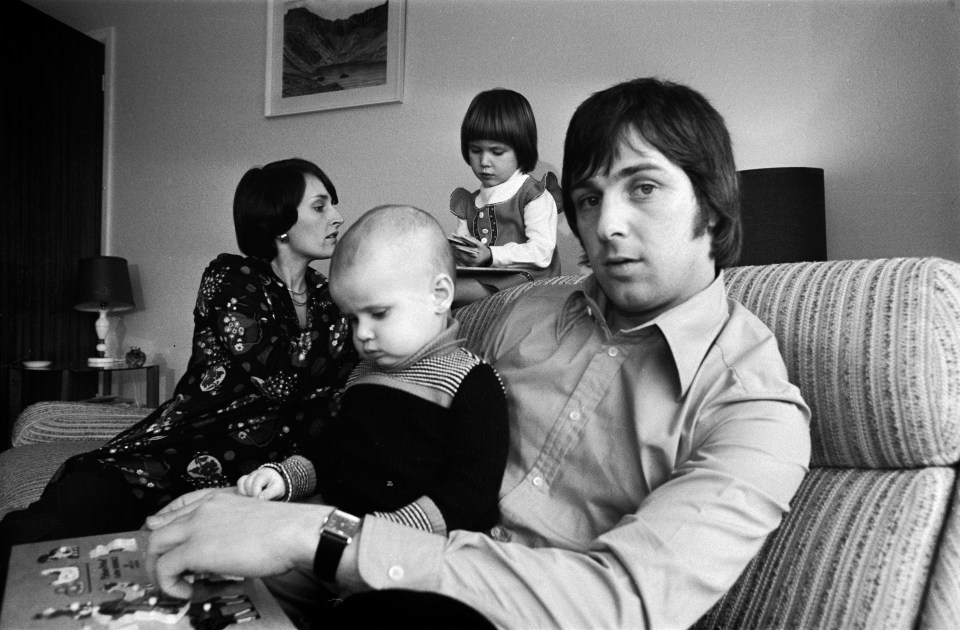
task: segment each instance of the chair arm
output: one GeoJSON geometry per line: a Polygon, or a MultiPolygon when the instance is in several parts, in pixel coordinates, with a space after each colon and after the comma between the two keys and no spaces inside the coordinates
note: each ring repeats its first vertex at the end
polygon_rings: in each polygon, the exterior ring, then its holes
{"type": "Polygon", "coordinates": [[[113,405],[94,403],[49,401],[35,403],[24,409],[18,417],[11,432],[11,442],[14,447],[30,444],[64,440],[107,440],[147,416],[154,409],[119,405],[113,405]]]}

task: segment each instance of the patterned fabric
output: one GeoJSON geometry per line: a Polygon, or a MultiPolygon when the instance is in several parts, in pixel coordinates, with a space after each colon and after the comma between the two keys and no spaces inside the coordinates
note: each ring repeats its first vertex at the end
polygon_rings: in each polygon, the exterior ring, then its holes
{"type": "MultiPolygon", "coordinates": [[[[750,564],[733,589],[693,628],[726,628],[768,630],[778,628],[883,630],[915,627],[956,474],[948,468],[890,471],[821,468],[810,471],[792,503],[793,511],[750,564]]],[[[957,628],[950,623],[939,628],[957,628]]]]}
{"type": "Polygon", "coordinates": [[[919,626],[920,630],[936,630],[960,628],[960,486],[955,484],[953,494],[951,511],[940,539],[940,545],[937,551],[936,563],[931,577],[923,612],[919,626]]]}
{"type": "Polygon", "coordinates": [[[227,486],[264,463],[300,453],[337,408],[339,393],[356,359],[346,320],[330,299],[326,279],[312,269],[307,270],[307,323],[301,327],[287,288],[276,276],[268,262],[222,253],[203,273],[194,314],[193,350],[186,372],[176,387],[172,398],[143,420],[115,437],[103,448],[68,460],[64,470],[91,470],[122,477],[144,501],[161,503],[196,488],[227,486]]]}
{"type": "Polygon", "coordinates": [[[936,258],[841,261],[733,268],[725,272],[729,294],[759,316],[775,333],[792,382],[799,386],[812,412],[813,466],[844,466],[880,468],[954,464],[960,459],[960,264],[936,258]]]}
{"type": "Polygon", "coordinates": [[[465,344],[467,348],[474,350],[478,349],[483,335],[504,309],[511,301],[536,286],[560,284],[580,284],[586,276],[572,276],[568,275],[539,280],[534,283],[525,283],[495,294],[478,302],[474,302],[455,311],[454,316],[460,323],[460,336],[465,339],[465,344]]]}
{"type": "Polygon", "coordinates": [[[59,440],[95,440],[106,441],[141,420],[154,410],[147,408],[92,403],[51,401],[34,403],[22,411],[15,422],[11,435],[11,440],[14,447],[30,444],[49,442],[59,440]]]}

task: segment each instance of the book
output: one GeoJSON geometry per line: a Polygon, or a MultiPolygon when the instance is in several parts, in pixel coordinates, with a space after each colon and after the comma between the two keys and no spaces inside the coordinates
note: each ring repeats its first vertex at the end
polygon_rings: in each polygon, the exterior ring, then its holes
{"type": "Polygon", "coordinates": [[[161,592],[146,571],[145,554],[148,531],[132,531],[119,533],[17,545],[12,548],[0,620],[0,630],[62,629],[79,630],[179,630],[183,629],[212,630],[235,627],[245,630],[293,630],[294,626],[260,580],[210,576],[194,577],[194,594],[190,600],[173,598],[161,592]]]}

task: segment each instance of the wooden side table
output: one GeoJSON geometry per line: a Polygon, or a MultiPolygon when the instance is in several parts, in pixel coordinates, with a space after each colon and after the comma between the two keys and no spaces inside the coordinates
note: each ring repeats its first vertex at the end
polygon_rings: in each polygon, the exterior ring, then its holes
{"type": "Polygon", "coordinates": [[[9,416],[11,423],[25,406],[42,400],[78,401],[108,395],[112,392],[112,378],[114,373],[143,370],[146,378],[146,406],[156,408],[159,404],[159,366],[154,363],[136,367],[121,366],[100,368],[84,364],[54,364],[46,368],[27,368],[22,365],[9,366],[9,416]]]}

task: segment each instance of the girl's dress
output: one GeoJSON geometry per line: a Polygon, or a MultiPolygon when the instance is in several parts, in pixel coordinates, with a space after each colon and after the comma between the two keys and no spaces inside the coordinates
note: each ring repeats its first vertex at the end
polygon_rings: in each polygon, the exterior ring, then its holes
{"type": "MultiPolygon", "coordinates": [[[[254,470],[264,463],[281,460],[305,450],[337,408],[340,393],[358,357],[349,336],[349,325],[330,298],[326,278],[311,268],[307,276],[307,300],[307,322],[301,329],[289,291],[266,261],[222,253],[204,271],[194,312],[193,348],[187,369],[175,389],[173,397],[140,422],[116,436],[102,447],[67,460],[47,488],[77,472],[104,478],[123,492],[121,483],[130,488],[147,516],[172,499],[194,489],[234,485],[238,477],[254,470]]],[[[34,504],[27,509],[40,510],[45,506],[34,504]]],[[[71,508],[49,506],[52,512],[71,508]]]]}
{"type": "Polygon", "coordinates": [[[560,190],[554,174],[546,173],[541,182],[518,170],[509,180],[494,187],[480,189],[472,193],[460,187],[451,194],[450,211],[459,218],[457,233],[463,235],[468,234],[491,248],[491,268],[507,268],[517,270],[519,274],[503,275],[482,274],[481,282],[497,290],[531,279],[560,275],[560,265],[556,242],[556,229],[558,209],[562,206],[560,190]]]}

